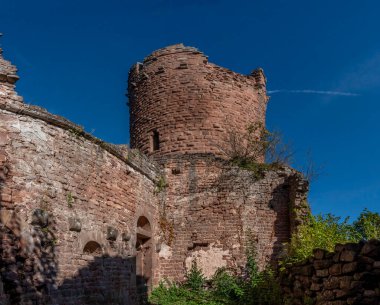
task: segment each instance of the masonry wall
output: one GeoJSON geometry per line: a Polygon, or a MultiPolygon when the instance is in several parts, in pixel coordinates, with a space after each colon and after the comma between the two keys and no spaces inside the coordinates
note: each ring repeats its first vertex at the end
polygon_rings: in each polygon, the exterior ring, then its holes
{"type": "Polygon", "coordinates": [[[266,81],[263,73],[260,69],[247,76],[236,73],[208,62],[207,56],[194,48],[175,45],[154,52],[141,63],[134,65],[130,71],[128,91],[129,95],[131,147],[140,149],[143,153],[154,156],[173,155],[179,153],[212,153],[223,157],[222,150],[226,145],[230,132],[245,133],[248,126],[253,123],[260,123],[265,127],[265,116],[267,100],[265,85],[266,81]],[[159,144],[154,148],[155,136],[159,137],[159,144]]]}
{"type": "Polygon", "coordinates": [[[237,268],[243,267],[246,262],[246,246],[248,242],[256,248],[258,261],[261,268],[275,260],[282,248],[282,244],[288,241],[292,230],[292,223],[291,218],[296,210],[299,215],[306,212],[305,200],[308,187],[298,172],[285,167],[271,171],[267,171],[263,177],[256,177],[252,172],[231,167],[227,162],[210,155],[199,154],[162,158],[158,160],[165,168],[167,186],[158,194],[160,201],[161,211],[159,223],[162,232],[161,241],[161,249],[159,253],[160,264],[160,277],[166,277],[177,280],[183,280],[185,272],[195,259],[207,277],[211,277],[218,268],[223,266],[237,268]]]}
{"type": "Polygon", "coordinates": [[[250,122],[264,124],[267,99],[265,91],[265,79],[261,69],[248,76],[243,76],[207,62],[207,57],[195,49],[178,45],[157,51],[132,69],[129,80],[129,89],[131,116],[131,145],[156,159],[158,165],[136,150],[106,143],[85,132],[78,126],[65,119],[51,114],[41,108],[25,104],[13,89],[17,78],[15,68],[0,57],[0,254],[2,270],[0,280],[0,300],[10,304],[135,304],[139,302],[138,297],[146,295],[146,286],[140,285],[148,276],[150,287],[164,278],[182,280],[187,269],[195,259],[208,277],[222,266],[241,267],[245,264],[247,243],[253,244],[257,251],[260,268],[274,260],[307,209],[305,202],[308,186],[299,173],[287,167],[279,167],[258,177],[251,172],[230,166],[221,150],[226,143],[230,131],[244,133],[250,122]],[[159,141],[155,142],[155,133],[159,141]]]}
{"type": "Polygon", "coordinates": [[[347,304],[356,305],[380,305],[380,240],[371,240],[371,241],[354,244],[337,245],[334,252],[329,252],[319,249],[314,250],[314,256],[307,261],[287,268],[285,272],[282,276],[282,285],[284,294],[293,305],[343,305],[347,304]]]}
{"type": "MultiPolygon", "coordinates": [[[[136,231],[137,221],[140,216],[144,216],[151,222],[153,238],[157,229],[157,199],[154,195],[155,182],[159,174],[156,168],[140,155],[120,147],[109,145],[85,133],[77,126],[60,117],[54,116],[39,108],[23,104],[11,86],[0,84],[0,189],[0,221],[1,298],[12,304],[137,304],[136,279],[136,231]]],[[[156,270],[156,263],[153,251],[153,270],[156,270]]]]}

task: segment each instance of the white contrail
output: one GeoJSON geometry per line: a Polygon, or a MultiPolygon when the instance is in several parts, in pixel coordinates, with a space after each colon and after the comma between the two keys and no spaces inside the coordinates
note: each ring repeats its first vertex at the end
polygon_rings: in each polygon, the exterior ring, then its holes
{"type": "Polygon", "coordinates": [[[348,92],[335,91],[331,91],[311,90],[284,90],[280,89],[282,90],[273,90],[267,91],[268,94],[283,93],[296,93],[315,94],[333,95],[342,96],[359,96],[359,94],[348,92]]]}

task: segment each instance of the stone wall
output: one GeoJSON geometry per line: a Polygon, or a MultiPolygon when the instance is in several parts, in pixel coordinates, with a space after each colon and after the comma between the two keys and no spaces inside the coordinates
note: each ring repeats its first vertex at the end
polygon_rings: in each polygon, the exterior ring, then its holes
{"type": "MultiPolygon", "coordinates": [[[[0,82],[0,257],[1,266],[0,299],[11,304],[136,304],[139,275],[136,264],[137,255],[136,241],[140,233],[137,227],[139,216],[145,216],[151,226],[152,249],[156,244],[155,238],[157,229],[158,203],[153,191],[160,173],[156,166],[136,151],[129,151],[124,147],[107,144],[85,132],[78,126],[60,117],[52,115],[40,108],[24,104],[13,90],[14,85],[6,81],[0,82]]],[[[150,266],[153,271],[150,282],[157,282],[155,252],[153,251],[150,266]]]]}
{"type": "Polygon", "coordinates": [[[129,91],[131,147],[140,149],[143,153],[156,156],[171,155],[179,153],[212,153],[222,156],[221,149],[225,146],[230,132],[245,133],[248,126],[256,122],[265,125],[265,118],[267,99],[265,86],[266,81],[261,69],[255,71],[247,76],[236,73],[208,62],[207,57],[196,49],[179,45],[175,45],[154,52],[144,60],[143,64],[136,64],[131,70],[129,76],[129,91]]]}
{"type": "Polygon", "coordinates": [[[157,164],[137,150],[130,150],[126,146],[108,144],[86,132],[78,125],[38,107],[27,105],[14,89],[17,78],[15,67],[0,56],[0,260],[1,266],[0,301],[10,304],[133,304],[163,277],[183,281],[186,270],[194,259],[209,277],[221,266],[242,267],[245,263],[247,241],[255,245],[261,267],[274,260],[300,220],[299,216],[307,209],[305,202],[308,186],[299,172],[283,166],[259,175],[230,165],[221,151],[230,130],[245,133],[247,125],[254,122],[265,123],[266,98],[264,74],[259,69],[249,76],[243,76],[207,62],[207,57],[195,49],[177,45],[157,51],[131,70],[129,88],[131,108],[131,145],[155,157],[157,164]]]}
{"type": "Polygon", "coordinates": [[[248,242],[253,243],[256,247],[260,268],[276,259],[284,242],[288,241],[291,233],[291,215],[294,211],[298,214],[305,210],[303,206],[305,201],[308,187],[306,183],[298,172],[286,167],[268,171],[260,178],[251,172],[237,167],[233,167],[227,162],[210,155],[197,154],[162,158],[157,161],[165,168],[165,182],[167,186],[158,195],[160,199],[161,213],[159,223],[163,231],[161,252],[159,252],[160,264],[160,276],[178,280],[183,280],[184,275],[194,258],[205,274],[209,277],[213,275],[217,268],[224,266],[239,268],[244,266],[246,261],[246,246],[248,242]],[[290,195],[297,192],[297,196],[290,195]]]}
{"type": "Polygon", "coordinates": [[[288,297],[290,304],[299,305],[343,305],[347,304],[354,305],[380,305],[380,240],[371,240],[371,241],[354,244],[337,245],[334,252],[330,253],[326,251],[318,249],[314,250],[314,256],[307,261],[288,268],[282,276],[282,283],[284,294],[288,297]]]}

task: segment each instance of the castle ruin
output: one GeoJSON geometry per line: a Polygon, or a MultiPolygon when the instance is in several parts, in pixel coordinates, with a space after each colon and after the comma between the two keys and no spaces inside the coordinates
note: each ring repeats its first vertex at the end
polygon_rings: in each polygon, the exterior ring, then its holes
{"type": "Polygon", "coordinates": [[[261,267],[275,260],[297,225],[304,210],[308,184],[298,172],[286,166],[267,171],[259,180],[246,170],[231,165],[221,149],[226,144],[230,130],[244,133],[251,122],[265,125],[266,106],[268,101],[265,76],[260,68],[249,75],[242,75],[208,62],[208,57],[196,49],[181,44],[159,49],[132,67],[129,76],[128,89],[130,116],[131,147],[106,143],[83,130],[80,126],[38,107],[26,104],[14,89],[17,81],[16,68],[0,55],[0,256],[1,263],[0,304],[65,304],[70,305],[97,304],[138,304],[139,300],[164,278],[181,281],[194,259],[208,277],[222,266],[239,268],[245,265],[247,240],[255,242],[258,263],[261,267]]]}

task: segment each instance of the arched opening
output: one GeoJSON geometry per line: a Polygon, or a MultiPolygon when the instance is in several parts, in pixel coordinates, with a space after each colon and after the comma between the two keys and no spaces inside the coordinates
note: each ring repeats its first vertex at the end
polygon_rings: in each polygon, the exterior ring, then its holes
{"type": "Polygon", "coordinates": [[[90,241],[86,243],[83,250],[83,254],[96,256],[98,255],[102,255],[102,249],[99,243],[98,243],[94,241],[90,241]]]}
{"type": "Polygon", "coordinates": [[[151,227],[149,221],[146,217],[142,216],[140,217],[139,218],[137,222],[137,227],[138,229],[142,229],[148,232],[149,232],[150,235],[151,231],[151,227]]]}
{"type": "MultiPolygon", "coordinates": [[[[136,241],[136,280],[137,290],[141,300],[143,300],[147,297],[148,293],[151,289],[152,267],[152,256],[153,252],[152,245],[152,233],[151,226],[149,221],[146,217],[142,216],[137,220],[136,241]]],[[[143,303],[144,301],[140,302],[143,303]]]]}

